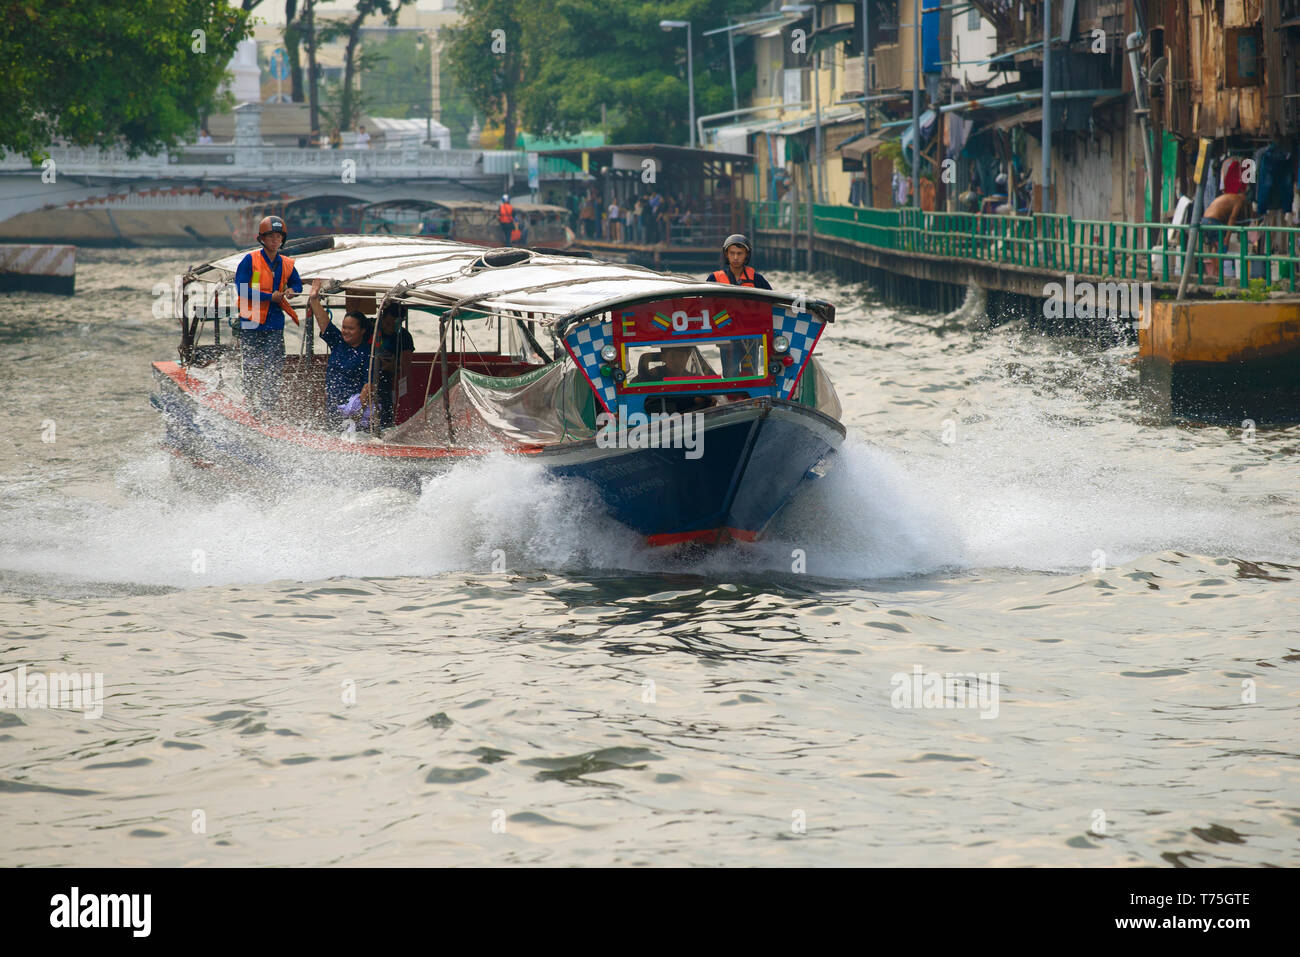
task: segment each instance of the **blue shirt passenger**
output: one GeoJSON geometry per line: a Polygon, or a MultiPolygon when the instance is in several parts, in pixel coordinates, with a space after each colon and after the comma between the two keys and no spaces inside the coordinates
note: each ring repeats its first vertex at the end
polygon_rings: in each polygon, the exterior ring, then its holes
{"type": "Polygon", "coordinates": [[[361,393],[369,375],[370,353],[370,336],[367,322],[363,314],[355,311],[345,314],[341,330],[332,325],[329,313],[320,302],[319,292],[322,280],[314,278],[309,299],[309,309],[319,328],[321,339],[330,346],[326,375],[327,413],[337,414],[338,407],[345,404],[354,395],[361,393]]]}
{"type": "Polygon", "coordinates": [[[321,329],[321,339],[331,347],[326,374],[326,392],[328,409],[332,411],[344,404],[354,395],[359,394],[366,383],[369,370],[370,354],[369,338],[364,325],[355,313],[348,313],[344,319],[342,332],[331,324],[321,329]],[[357,345],[349,344],[348,338],[353,338],[357,345]]]}

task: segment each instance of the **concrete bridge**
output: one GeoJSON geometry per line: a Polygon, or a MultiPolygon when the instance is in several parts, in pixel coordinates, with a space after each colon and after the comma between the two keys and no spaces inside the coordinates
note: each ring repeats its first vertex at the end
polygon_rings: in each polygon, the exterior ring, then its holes
{"type": "Polygon", "coordinates": [[[9,155],[0,158],[0,241],[111,244],[173,245],[246,243],[251,224],[245,220],[267,205],[328,196],[336,202],[372,203],[408,200],[482,200],[523,189],[527,182],[527,154],[519,151],[459,150],[404,144],[397,148],[343,149],[294,148],[266,144],[261,133],[261,105],[245,103],[236,109],[235,136],[230,143],[186,147],[131,158],[124,150],[52,146],[47,160],[35,168],[26,157],[9,155]]]}
{"type": "MultiPolygon", "coordinates": [[[[526,154],[520,151],[446,150],[420,146],[361,149],[328,149],[281,147],[265,143],[261,134],[261,105],[245,103],[236,108],[235,136],[231,143],[189,147],[131,158],[121,149],[104,150],[54,146],[48,150],[55,176],[89,176],[123,180],[164,178],[258,183],[264,189],[272,183],[302,178],[331,179],[344,184],[363,181],[442,180],[476,183],[494,188],[512,179],[527,178],[526,154]]],[[[0,159],[0,174],[40,174],[50,167],[34,167],[25,157],[9,154],[0,159]]]]}

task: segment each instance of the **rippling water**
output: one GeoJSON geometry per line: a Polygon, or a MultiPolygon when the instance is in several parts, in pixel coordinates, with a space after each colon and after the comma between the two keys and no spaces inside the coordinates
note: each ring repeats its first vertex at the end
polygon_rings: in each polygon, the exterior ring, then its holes
{"type": "Polygon", "coordinates": [[[0,446],[0,670],[103,672],[104,714],[96,721],[67,710],[0,709],[0,855],[7,864],[465,864],[1296,865],[1300,820],[1296,715],[1300,661],[1300,431],[1152,426],[1136,410],[1135,348],[1035,335],[1018,323],[987,330],[977,299],[947,318],[883,307],[866,287],[776,273],[773,284],[826,295],[841,307],[820,351],[842,395],[850,438],[832,474],[789,506],[765,542],[681,564],[644,549],[576,492],[518,461],[467,463],[414,495],[289,485],[226,496],[173,472],[149,401],[149,361],[175,355],[171,325],[151,317],[151,286],[202,255],[139,251],[81,251],[77,297],[0,296],[0,396],[8,415],[0,446]],[[983,707],[949,687],[927,707],[894,707],[915,672],[985,674],[983,707]]]}

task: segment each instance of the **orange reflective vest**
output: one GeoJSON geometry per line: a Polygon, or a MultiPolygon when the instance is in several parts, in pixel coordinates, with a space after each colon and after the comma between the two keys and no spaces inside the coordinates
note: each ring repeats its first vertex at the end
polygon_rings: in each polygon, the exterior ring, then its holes
{"type": "Polygon", "coordinates": [[[727,284],[736,284],[744,286],[755,287],[755,270],[751,267],[744,267],[739,283],[734,283],[729,270],[721,270],[715,271],[712,275],[713,280],[727,284]]]}
{"type": "MultiPolygon", "coordinates": [[[[266,258],[264,249],[252,254],[252,281],[249,288],[258,288],[256,299],[256,319],[254,300],[245,298],[241,291],[239,297],[239,315],[245,323],[255,322],[259,326],[265,323],[271,303],[271,297],[274,292],[274,270],[272,265],[266,258]]],[[[281,278],[279,292],[285,292],[294,269],[294,260],[281,254],[281,278]]],[[[285,298],[278,305],[296,324],[300,324],[297,314],[285,298]]]]}
{"type": "Polygon", "coordinates": [[[499,223],[504,224],[513,222],[514,218],[514,211],[512,206],[508,203],[503,202],[499,206],[498,215],[499,223]]]}

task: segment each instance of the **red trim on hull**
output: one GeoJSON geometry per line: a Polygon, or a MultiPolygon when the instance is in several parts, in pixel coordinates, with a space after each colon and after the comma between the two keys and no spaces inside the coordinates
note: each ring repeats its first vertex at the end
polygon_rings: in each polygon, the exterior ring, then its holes
{"type": "MultiPolygon", "coordinates": [[[[262,423],[239,404],[192,376],[177,362],[153,362],[154,369],[172,380],[181,391],[202,405],[269,438],[282,440],[298,446],[326,452],[339,452],[393,458],[438,459],[482,456],[487,451],[480,449],[434,449],[408,446],[372,445],[335,438],[295,427],[262,423]]],[[[510,454],[531,455],[540,452],[541,446],[517,446],[502,449],[510,454]]]]}
{"type": "Polygon", "coordinates": [[[652,546],[666,546],[694,542],[703,542],[709,544],[721,544],[730,539],[745,542],[754,542],[759,538],[758,533],[747,530],[725,527],[720,528],[677,533],[663,533],[646,536],[646,543],[652,546]]]}
{"type": "Polygon", "coordinates": [[[208,469],[217,467],[213,463],[199,459],[176,448],[167,446],[167,451],[177,458],[182,460],[198,468],[208,469]]]}

